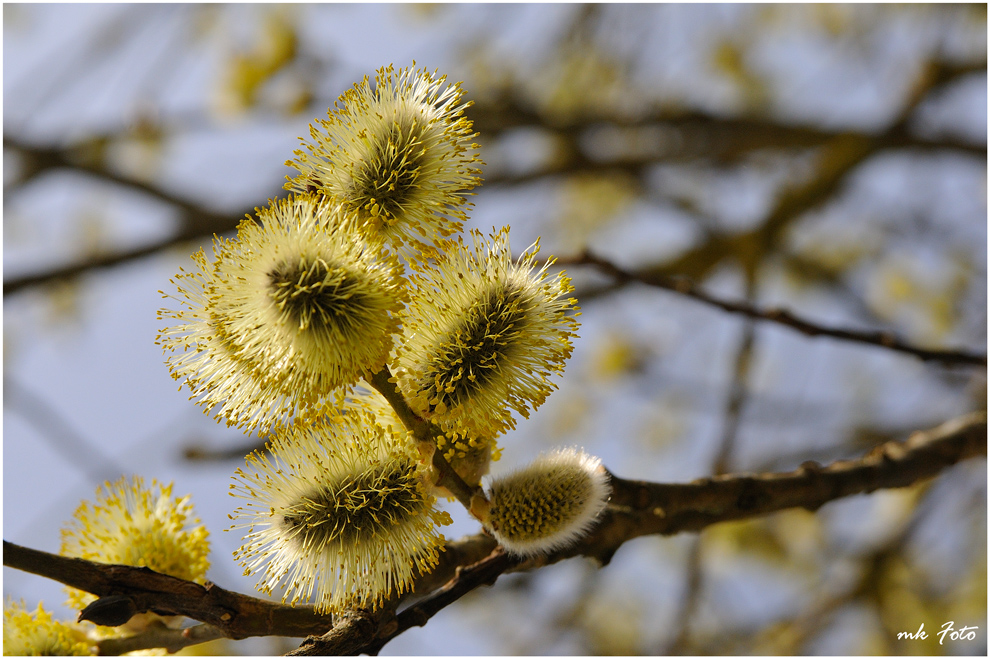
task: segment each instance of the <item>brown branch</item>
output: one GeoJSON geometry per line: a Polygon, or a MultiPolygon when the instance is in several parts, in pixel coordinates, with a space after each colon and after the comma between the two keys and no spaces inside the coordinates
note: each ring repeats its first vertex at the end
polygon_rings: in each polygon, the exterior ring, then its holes
{"type": "Polygon", "coordinates": [[[884,148],[903,148],[955,150],[986,158],[988,146],[949,136],[927,137],[913,135],[904,130],[889,131],[880,135],[854,130],[832,130],[815,126],[781,123],[768,119],[740,117],[719,117],[696,111],[675,115],[659,112],[631,119],[601,115],[583,117],[560,124],[525,109],[512,98],[504,98],[489,104],[478,103],[466,112],[474,122],[474,128],[485,138],[496,136],[508,130],[523,128],[541,128],[550,130],[559,137],[579,134],[584,130],[606,126],[638,133],[664,131],[677,138],[663,141],[667,148],[653,156],[652,161],[693,160],[703,156],[719,161],[728,161],[750,152],[765,149],[796,149],[822,146],[840,135],[850,135],[865,139],[880,139],[884,148]]]}
{"type": "Polygon", "coordinates": [[[256,451],[265,451],[268,444],[263,440],[256,440],[250,443],[232,447],[222,447],[216,448],[200,444],[192,444],[185,447],[182,451],[182,459],[192,462],[203,462],[237,460],[243,460],[247,455],[256,451]]]}
{"type": "Polygon", "coordinates": [[[375,613],[365,610],[358,610],[341,615],[337,624],[330,630],[321,636],[308,638],[296,649],[288,653],[288,656],[353,656],[359,654],[364,646],[377,637],[386,618],[390,617],[383,610],[375,613]]]}
{"type": "Polygon", "coordinates": [[[206,624],[201,624],[182,629],[172,629],[164,627],[156,628],[125,638],[110,638],[102,640],[97,643],[100,655],[120,655],[125,653],[148,649],[163,648],[170,654],[177,652],[183,648],[219,639],[225,637],[224,633],[217,628],[206,624]]]}
{"type": "MultiPolygon", "coordinates": [[[[741,413],[748,397],[747,385],[756,335],[756,324],[751,318],[744,322],[742,337],[734,360],[733,377],[725,410],[722,435],[718,450],[713,461],[711,473],[716,476],[726,473],[736,444],[741,420],[741,413]]],[[[677,632],[661,654],[668,655],[684,654],[691,637],[692,622],[702,599],[702,590],[705,577],[702,559],[702,535],[694,538],[684,567],[685,585],[673,627],[677,632]]],[[[746,277],[746,298],[751,299],[755,291],[756,283],[754,277],[746,277]]]]}
{"type": "MultiPolygon", "coordinates": [[[[468,113],[481,133],[496,133],[509,128],[534,125],[552,128],[573,143],[583,129],[605,125],[634,129],[660,125],[671,130],[682,131],[702,137],[701,141],[710,149],[715,145],[728,155],[764,148],[860,146],[865,153],[853,153],[851,162],[841,162],[834,180],[812,186],[818,194],[810,202],[799,194],[796,210],[787,209],[778,219],[787,220],[797,211],[808,208],[831,194],[838,182],[862,159],[880,149],[911,147],[961,149],[985,158],[987,147],[947,138],[932,139],[912,136],[907,129],[907,120],[915,108],[933,89],[951,83],[962,76],[985,70],[985,62],[959,65],[932,64],[922,75],[900,118],[885,133],[873,134],[850,131],[836,132],[814,127],[787,125],[756,118],[720,118],[696,112],[672,116],[662,112],[632,120],[611,116],[589,116],[563,122],[528,111],[513,99],[501,99],[491,104],[474,106],[468,113]]],[[[27,144],[9,136],[4,136],[4,147],[16,150],[24,157],[25,180],[47,170],[67,168],[139,191],[179,209],[182,213],[180,232],[168,239],[141,247],[101,256],[36,274],[4,279],[4,295],[27,288],[75,277],[90,270],[109,267],[152,255],[186,242],[233,230],[248,210],[228,215],[214,212],[139,180],[116,173],[94,161],[93,155],[117,135],[97,135],[82,143],[67,147],[42,147],[27,144]]],[[[580,149],[572,148],[573,162],[530,176],[535,177],[574,171],[622,170],[638,175],[657,162],[659,157],[621,159],[606,163],[594,161],[581,154],[580,149]]],[[[713,267],[736,242],[747,239],[748,233],[733,239],[718,238],[702,250],[692,250],[678,261],[673,270],[699,277],[713,267]],[[690,261],[696,268],[690,269],[684,260],[690,261]]],[[[517,183],[525,179],[514,177],[510,182],[517,183]]],[[[672,154],[661,154],[668,162],[672,154]]],[[[694,153],[690,158],[706,154],[694,153]]]]}
{"type": "Polygon", "coordinates": [[[986,70],[985,60],[959,64],[931,62],[921,72],[914,87],[904,102],[902,113],[894,125],[881,132],[865,132],[852,128],[836,130],[812,125],[786,123],[758,116],[723,117],[696,110],[685,111],[662,109],[625,116],[590,109],[579,115],[557,116],[535,111],[509,91],[490,101],[476,103],[465,112],[477,131],[487,138],[518,128],[539,128],[551,131],[559,138],[570,142],[586,130],[607,127],[654,136],[658,130],[668,132],[674,139],[660,140],[666,149],[658,150],[653,160],[692,160],[703,157],[726,161],[756,150],[820,147],[843,135],[864,140],[879,140],[884,148],[953,149],[986,158],[987,146],[949,136],[929,137],[913,135],[907,128],[906,119],[931,92],[963,78],[986,70]]]}
{"type": "Polygon", "coordinates": [[[19,152],[26,160],[25,168],[31,177],[55,169],[69,169],[140,192],[147,196],[175,207],[187,214],[197,215],[202,213],[214,221],[222,222],[227,218],[205,211],[193,202],[180,198],[144,181],[118,173],[100,163],[102,147],[109,139],[105,137],[92,138],[68,147],[46,147],[29,144],[4,134],[2,147],[19,152]]]}
{"type": "MultiPolygon", "coordinates": [[[[266,635],[299,636],[323,632],[332,626],[332,617],[327,614],[317,614],[312,606],[288,606],[274,603],[226,590],[208,582],[202,585],[155,572],[149,569],[98,563],[82,559],[65,557],[16,545],[5,540],[3,544],[3,562],[6,566],[47,577],[98,596],[118,610],[126,607],[136,613],[150,611],[165,615],[182,615],[216,627],[226,637],[235,639],[266,635]]],[[[98,599],[89,608],[102,601],[98,599]]]]}
{"type": "MultiPolygon", "coordinates": [[[[840,461],[824,467],[810,462],[789,473],[737,474],[707,478],[685,484],[663,484],[612,478],[613,494],[608,508],[593,531],[574,546],[506,569],[533,569],[577,555],[590,556],[605,564],[623,543],[644,535],[698,531],[714,523],[750,518],[794,507],[814,510],[834,499],[884,488],[904,487],[935,476],[950,465],[987,453],[987,412],[977,412],[946,423],[931,430],[915,432],[906,442],[887,442],[860,459],[840,461]]],[[[29,549],[4,541],[4,565],[50,578],[105,598],[103,610],[153,611],[167,615],[183,615],[214,626],[227,638],[261,635],[300,636],[324,633],[330,626],[331,616],[316,614],[313,607],[279,605],[228,591],[210,583],[204,586],[140,568],[101,564],[29,549]]],[[[401,622],[389,615],[354,612],[341,619],[324,640],[343,650],[357,651],[375,645],[377,638],[392,638],[401,624],[413,625],[421,614],[414,611],[401,622]]],[[[483,533],[449,543],[437,571],[417,582],[416,592],[427,593],[442,581],[459,580],[458,567],[477,563],[492,551],[495,542],[483,533]]],[[[440,609],[446,600],[491,573],[480,570],[461,585],[452,584],[446,594],[425,601],[423,613],[440,609]]],[[[500,559],[492,559],[489,567],[497,577],[500,559]]]]}
{"type": "MultiPolygon", "coordinates": [[[[673,260],[641,270],[639,274],[645,276],[665,276],[684,275],[700,282],[726,260],[744,258],[742,265],[747,272],[755,271],[767,251],[778,246],[787,229],[807,213],[831,200],[848,178],[865,162],[903,137],[918,105],[934,90],[967,74],[986,68],[984,62],[968,66],[957,67],[933,65],[925,69],[919,77],[913,92],[906,101],[899,116],[882,134],[868,135],[849,132],[836,134],[819,146],[820,152],[818,170],[811,179],[782,191],[777,202],[760,225],[749,231],[731,234],[714,234],[702,243],[686,251],[673,260]]],[[[579,161],[582,167],[587,158],[582,156],[579,161]]],[[[631,163],[621,163],[626,169],[631,163]]]]}
{"type": "Polygon", "coordinates": [[[444,586],[428,597],[407,608],[396,616],[358,612],[344,619],[324,636],[308,638],[301,646],[288,654],[294,656],[335,656],[365,654],[375,655],[394,637],[415,626],[424,626],[435,614],[479,586],[492,583],[504,572],[519,562],[511,557],[500,547],[496,547],[489,556],[473,564],[456,569],[454,577],[444,586]]]}
{"type": "Polygon", "coordinates": [[[824,336],[882,347],[912,355],[925,361],[933,361],[949,364],[987,366],[987,354],[958,349],[929,349],[911,345],[888,331],[866,331],[824,326],[802,318],[785,309],[777,307],[762,309],[746,302],[728,300],[707,293],[687,278],[629,271],[619,267],[607,260],[586,251],[577,257],[557,259],[556,265],[591,265],[606,273],[622,283],[637,282],[675,292],[728,312],[740,314],[756,320],[773,322],[791,328],[811,337],[824,336]]]}
{"type": "Polygon", "coordinates": [[[457,569],[455,576],[443,587],[429,596],[407,608],[396,616],[396,625],[388,629],[386,634],[381,635],[360,649],[360,652],[374,655],[394,637],[415,626],[423,627],[437,613],[481,585],[491,585],[503,573],[516,565],[519,561],[509,555],[499,546],[488,557],[472,565],[457,569]]]}
{"type": "Polygon", "coordinates": [[[914,432],[906,442],[887,442],[858,459],[839,461],[824,467],[809,461],[793,472],[760,474],[735,474],[702,479],[686,484],[660,484],[612,477],[612,498],[600,524],[575,546],[522,564],[524,569],[554,562],[576,555],[592,556],[605,563],[624,542],[639,536],[653,534],[669,535],[700,530],[714,523],[751,518],[790,508],[803,508],[813,511],[835,499],[882,489],[904,487],[937,475],[945,468],[967,459],[987,455],[987,413],[983,410],[952,420],[930,430],[914,432]]]}

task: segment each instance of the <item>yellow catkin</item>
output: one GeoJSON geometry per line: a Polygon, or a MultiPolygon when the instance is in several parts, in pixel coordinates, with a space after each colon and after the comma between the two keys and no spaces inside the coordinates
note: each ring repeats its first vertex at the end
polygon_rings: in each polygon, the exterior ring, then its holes
{"type": "Polygon", "coordinates": [[[390,65],[377,71],[374,88],[367,77],[340,97],[326,119],[310,126],[311,137],[287,164],[301,172],[285,186],[295,191],[319,193],[339,199],[370,234],[401,248],[411,246],[426,250],[431,243],[460,230],[470,204],[465,193],[481,183],[477,144],[470,142],[477,135],[463,112],[470,103],[463,103],[460,83],[447,84],[446,77],[413,67],[396,69],[390,65]]]}
{"type": "Polygon", "coordinates": [[[514,425],[513,410],[524,417],[540,406],[555,387],[550,379],[561,372],[572,351],[571,339],[576,336],[577,310],[569,280],[562,272],[551,278],[545,265],[537,271],[535,264],[538,242],[525,251],[518,260],[511,260],[507,227],[485,241],[479,232],[472,233],[473,246],[469,247],[460,238],[447,245],[432,267],[419,266],[412,278],[412,290],[397,359],[396,373],[401,390],[417,414],[440,425],[443,429],[471,438],[494,437],[514,425]]]}
{"type": "Polygon", "coordinates": [[[160,332],[158,341],[170,355],[167,362],[174,377],[185,382],[198,402],[235,426],[265,432],[274,425],[316,417],[340,398],[344,389],[383,366],[391,348],[406,292],[397,258],[368,246],[362,235],[344,216],[338,204],[306,195],[274,202],[258,214],[259,222],[243,221],[234,240],[218,239],[214,247],[215,259],[211,264],[202,253],[193,256],[198,269],[174,277],[180,310],[161,310],[160,317],[177,321],[160,332]]]}
{"type": "Polygon", "coordinates": [[[351,408],[340,415],[308,427],[295,426],[275,433],[266,453],[251,454],[245,468],[237,471],[231,493],[247,502],[234,512],[235,528],[248,528],[244,543],[235,555],[249,573],[262,572],[258,587],[263,592],[285,589],[284,601],[312,600],[319,611],[336,611],[355,606],[376,608],[389,596],[407,591],[416,575],[430,571],[436,564],[444,539],[436,528],[451,522],[447,514],[437,509],[416,449],[407,442],[405,433],[379,426],[369,411],[351,408]]]}
{"type": "Polygon", "coordinates": [[[97,648],[94,642],[90,640],[79,625],[54,620],[49,612],[45,611],[40,602],[33,613],[27,611],[23,603],[8,602],[4,609],[3,634],[3,654],[13,656],[85,656],[97,654],[97,648]]]}
{"type": "MultiPolygon", "coordinates": [[[[149,487],[137,476],[108,483],[98,489],[94,502],[83,501],[74,513],[74,517],[62,531],[61,555],[108,563],[145,567],[183,579],[203,583],[209,564],[209,533],[196,517],[189,497],[173,497],[173,484],[163,485],[154,480],[149,487]]],[[[70,607],[81,608],[93,600],[95,596],[67,587],[70,607]]]]}

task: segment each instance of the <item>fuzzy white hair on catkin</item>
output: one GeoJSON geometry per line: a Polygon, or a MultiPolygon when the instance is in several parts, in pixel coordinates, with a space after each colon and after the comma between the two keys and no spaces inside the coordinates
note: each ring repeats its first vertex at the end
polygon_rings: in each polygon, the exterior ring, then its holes
{"type": "Polygon", "coordinates": [[[489,485],[490,516],[486,527],[509,553],[522,557],[534,556],[570,546],[588,532],[606,506],[611,490],[606,472],[601,466],[600,459],[575,448],[561,448],[542,455],[529,465],[504,476],[492,478],[489,485]]]}

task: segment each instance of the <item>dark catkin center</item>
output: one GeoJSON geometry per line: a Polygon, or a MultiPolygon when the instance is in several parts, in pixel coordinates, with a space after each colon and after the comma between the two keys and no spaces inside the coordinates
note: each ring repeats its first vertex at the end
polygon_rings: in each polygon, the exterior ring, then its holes
{"type": "Polygon", "coordinates": [[[344,478],[337,483],[315,490],[288,508],[282,517],[282,524],[289,534],[306,546],[322,547],[331,542],[358,542],[369,539],[415,515],[417,507],[421,506],[423,499],[416,482],[415,466],[407,460],[392,460],[385,464],[344,478]]]}
{"type": "Polygon", "coordinates": [[[510,285],[490,289],[479,302],[470,308],[458,324],[441,343],[441,354],[436,357],[424,380],[423,390],[431,393],[450,408],[464,402],[494,379],[508,357],[526,319],[526,305],[521,291],[510,285]]]}
{"type": "Polygon", "coordinates": [[[567,526],[581,511],[593,493],[591,481],[583,472],[567,470],[523,487],[504,487],[494,490],[492,498],[491,518],[503,535],[517,541],[540,539],[552,534],[567,526]]]}
{"type": "Polygon", "coordinates": [[[396,122],[375,141],[372,152],[357,168],[353,175],[350,198],[352,205],[370,211],[374,206],[378,206],[377,214],[382,215],[387,219],[393,219],[402,213],[404,206],[408,203],[420,177],[422,164],[425,159],[426,150],[423,144],[424,124],[415,120],[402,124],[396,122]]]}
{"type": "Polygon", "coordinates": [[[272,269],[268,274],[271,296],[282,313],[287,315],[300,329],[312,328],[318,332],[328,327],[345,328],[366,314],[367,298],[362,288],[362,280],[344,269],[332,266],[322,259],[307,261],[302,259],[293,263],[285,262],[272,269]]]}

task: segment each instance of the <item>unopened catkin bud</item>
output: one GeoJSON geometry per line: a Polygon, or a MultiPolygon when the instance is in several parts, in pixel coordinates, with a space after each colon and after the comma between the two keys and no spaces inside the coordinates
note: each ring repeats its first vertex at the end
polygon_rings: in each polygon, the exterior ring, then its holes
{"type": "Polygon", "coordinates": [[[491,533],[510,553],[520,556],[532,556],[568,546],[584,535],[605,507],[611,491],[606,472],[601,467],[599,459],[575,448],[557,450],[541,456],[530,465],[507,476],[495,479],[491,482],[489,496],[491,505],[486,526],[491,533]]]}

